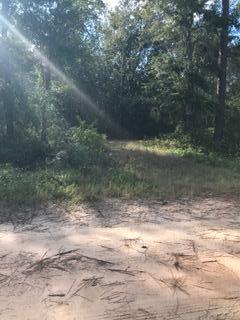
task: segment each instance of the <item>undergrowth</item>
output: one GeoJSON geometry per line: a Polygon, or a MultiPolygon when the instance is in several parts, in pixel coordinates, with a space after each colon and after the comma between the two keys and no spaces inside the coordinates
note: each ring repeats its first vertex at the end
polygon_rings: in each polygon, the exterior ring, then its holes
{"type": "Polygon", "coordinates": [[[135,198],[152,198],[161,199],[207,195],[232,194],[239,195],[240,187],[240,167],[238,159],[230,158],[225,158],[213,153],[207,153],[202,150],[185,145],[174,139],[163,138],[161,139],[147,140],[132,142],[111,142],[108,156],[111,161],[101,164],[78,168],[49,166],[31,170],[16,168],[10,165],[1,165],[0,170],[0,202],[9,205],[21,205],[63,201],[71,203],[76,203],[87,200],[96,200],[108,197],[135,198]]]}

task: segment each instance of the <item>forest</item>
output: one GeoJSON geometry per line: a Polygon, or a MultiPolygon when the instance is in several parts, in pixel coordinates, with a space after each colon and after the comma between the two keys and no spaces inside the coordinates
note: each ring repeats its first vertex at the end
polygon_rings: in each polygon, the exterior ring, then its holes
{"type": "Polygon", "coordinates": [[[240,0],[0,0],[0,320],[91,320],[240,320],[240,315],[240,58],[240,0]]]}
{"type": "MultiPolygon", "coordinates": [[[[240,129],[240,5],[238,1],[177,0],[123,1],[112,7],[100,0],[2,0],[1,5],[0,24],[1,28],[0,39],[0,144],[1,182],[0,199],[8,203],[13,199],[23,202],[31,200],[31,193],[33,202],[43,200],[95,198],[103,196],[145,195],[177,195],[187,188],[187,194],[195,193],[193,185],[184,183],[187,175],[179,173],[177,161],[172,176],[163,171],[156,183],[139,173],[133,162],[129,160],[117,149],[146,148],[151,152],[156,149],[161,154],[173,154],[212,164],[214,182],[204,175],[208,187],[197,188],[196,194],[211,191],[210,183],[215,192],[238,192],[236,183],[239,165],[240,129]],[[213,167],[219,163],[222,167],[231,167],[234,171],[224,173],[224,177],[232,174],[231,183],[221,181],[221,174],[216,174],[213,167]],[[171,185],[169,192],[165,193],[161,178],[171,185]],[[125,141],[125,146],[121,145],[116,141],[125,141]]],[[[190,175],[190,180],[196,181],[200,169],[193,163],[194,174],[190,175]]]]}
{"type": "Polygon", "coordinates": [[[239,25],[240,9],[238,1],[218,1],[196,0],[181,0],[123,1],[112,11],[101,0],[7,0],[1,2],[1,33],[0,72],[1,80],[0,129],[0,159],[2,163],[7,162],[23,165],[32,164],[62,150],[61,144],[70,128],[77,127],[81,121],[96,127],[98,132],[105,134],[111,139],[133,139],[158,137],[162,135],[175,133],[189,136],[192,143],[207,149],[215,148],[227,154],[237,155],[239,151],[240,137],[240,88],[240,46],[239,25]]]}

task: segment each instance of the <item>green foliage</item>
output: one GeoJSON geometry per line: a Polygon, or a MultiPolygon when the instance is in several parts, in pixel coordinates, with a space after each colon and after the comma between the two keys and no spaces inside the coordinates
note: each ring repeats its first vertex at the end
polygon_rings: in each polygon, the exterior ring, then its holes
{"type": "Polygon", "coordinates": [[[106,142],[106,138],[105,135],[101,134],[98,133],[96,128],[92,125],[87,125],[85,121],[81,121],[78,127],[74,127],[69,129],[67,133],[67,137],[68,143],[78,143],[83,145],[88,146],[88,148],[97,153],[100,153],[104,151],[104,146],[106,142]]]}
{"type": "Polygon", "coordinates": [[[92,126],[87,125],[85,122],[80,122],[79,126],[71,128],[66,132],[65,142],[63,147],[66,152],[66,156],[64,160],[65,164],[75,168],[80,167],[87,167],[95,165],[101,165],[107,162],[107,158],[106,139],[105,135],[98,133],[96,129],[92,126]]]}
{"type": "Polygon", "coordinates": [[[236,155],[240,156],[240,108],[232,108],[226,112],[226,117],[225,134],[223,147],[224,149],[223,151],[232,155],[236,155]]]}
{"type": "Polygon", "coordinates": [[[225,194],[239,194],[240,182],[240,163],[233,159],[224,159],[215,154],[206,154],[201,150],[190,148],[182,148],[175,139],[166,137],[162,139],[148,140],[122,144],[116,143],[112,144],[115,161],[109,166],[93,166],[89,168],[56,168],[55,166],[46,168],[38,168],[34,170],[25,170],[5,165],[0,167],[0,202],[13,205],[33,204],[62,201],[69,203],[76,203],[86,200],[97,200],[105,197],[140,198],[174,199],[180,197],[190,197],[194,195],[225,194]]]}
{"type": "Polygon", "coordinates": [[[95,200],[107,196],[116,196],[127,197],[133,192],[137,192],[137,187],[138,180],[134,172],[129,168],[124,166],[107,168],[95,167],[90,170],[68,169],[57,169],[52,168],[44,169],[39,169],[34,171],[19,169],[6,165],[0,167],[0,201],[6,203],[14,205],[39,203],[49,201],[60,201],[77,202],[85,200],[95,200]]]}
{"type": "MultiPolygon", "coordinates": [[[[42,165],[37,172],[6,168],[4,172],[9,172],[3,198],[10,197],[10,192],[18,194],[33,191],[33,199],[78,198],[78,192],[84,198],[88,195],[93,198],[99,195],[142,195],[142,192],[157,194],[157,188],[163,192],[163,187],[153,178],[153,184],[130,163],[119,164],[111,160],[103,132],[112,137],[125,138],[155,137],[165,133],[173,133],[170,137],[142,143],[140,147],[161,154],[161,160],[167,154],[209,165],[233,162],[226,157],[239,155],[239,91],[239,33],[235,31],[239,26],[239,6],[232,4],[230,25],[228,86],[225,140],[222,151],[225,156],[215,152],[212,143],[214,119],[218,105],[215,98],[218,76],[219,32],[223,22],[220,17],[218,1],[196,0],[184,0],[122,1],[118,7],[110,12],[105,11],[102,0],[22,0],[3,1],[2,14],[33,43],[26,48],[21,37],[16,36],[1,23],[0,54],[0,162],[22,167],[42,165]],[[52,160],[61,155],[60,167],[52,160]],[[45,158],[55,165],[45,168],[45,158]],[[44,56],[34,53],[37,47],[44,56]],[[13,180],[14,174],[19,178],[19,183],[13,180]],[[96,123],[97,130],[93,127],[88,123],[96,123]],[[79,118],[86,121],[78,123],[79,118]]],[[[192,176],[183,168],[184,177],[177,171],[175,188],[189,180],[196,189],[192,177],[196,177],[195,170],[192,176]]],[[[173,181],[161,171],[158,176],[169,185],[173,181]]]]}
{"type": "Polygon", "coordinates": [[[24,167],[29,166],[33,166],[44,161],[48,151],[45,145],[36,137],[28,134],[28,135],[16,137],[14,140],[6,141],[4,139],[0,141],[0,163],[10,163],[16,166],[24,167]]]}
{"type": "MultiPolygon", "coordinates": [[[[225,150],[226,153],[216,152],[213,145],[206,145],[212,140],[208,138],[214,133],[204,131],[200,132],[198,131],[196,138],[190,135],[182,134],[180,135],[175,133],[170,135],[164,135],[159,138],[157,138],[150,140],[143,140],[136,146],[141,149],[143,146],[147,150],[159,154],[165,154],[174,155],[174,156],[192,159],[196,163],[203,163],[203,164],[215,167],[227,167],[232,169],[233,171],[240,172],[240,164],[239,157],[233,156],[225,150]]],[[[130,148],[132,147],[130,144],[130,148]]]]}

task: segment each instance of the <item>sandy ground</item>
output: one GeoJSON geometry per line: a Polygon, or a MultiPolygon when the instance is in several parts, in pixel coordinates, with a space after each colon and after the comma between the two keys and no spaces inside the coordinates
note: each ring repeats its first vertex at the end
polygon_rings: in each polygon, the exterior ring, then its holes
{"type": "Polygon", "coordinates": [[[47,319],[51,320],[104,319],[120,320],[137,319],[240,319],[240,203],[237,199],[217,198],[209,198],[168,202],[132,201],[108,200],[93,204],[86,204],[69,210],[55,206],[12,211],[2,208],[0,214],[0,320],[16,319],[27,320],[47,319]]]}

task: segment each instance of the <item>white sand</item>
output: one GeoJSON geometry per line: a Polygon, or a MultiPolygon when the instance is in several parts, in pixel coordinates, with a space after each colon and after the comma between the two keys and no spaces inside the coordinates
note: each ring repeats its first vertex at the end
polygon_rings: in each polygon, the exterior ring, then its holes
{"type": "MultiPolygon", "coordinates": [[[[0,224],[0,319],[38,320],[111,319],[116,320],[139,319],[240,319],[240,202],[235,199],[211,198],[174,202],[163,205],[159,202],[109,200],[93,205],[87,204],[67,210],[53,206],[35,210],[33,219],[27,224],[20,223],[24,215],[29,215],[30,209],[20,212],[12,213],[11,218],[12,223],[7,222],[0,224]]],[[[1,209],[1,216],[7,216],[8,212],[1,209]]]]}

